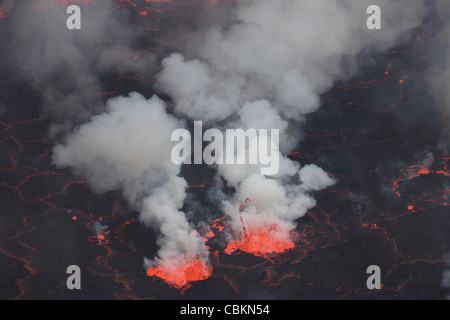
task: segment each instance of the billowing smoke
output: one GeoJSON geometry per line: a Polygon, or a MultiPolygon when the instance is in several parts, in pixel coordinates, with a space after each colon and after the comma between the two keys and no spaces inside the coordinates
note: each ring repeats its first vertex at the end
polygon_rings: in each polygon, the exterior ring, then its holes
{"type": "Polygon", "coordinates": [[[7,1],[7,7],[14,14],[12,18],[10,50],[15,59],[19,59],[19,64],[24,73],[33,78],[38,89],[45,88],[45,93],[43,97],[44,111],[50,111],[53,119],[49,129],[49,134],[52,139],[59,139],[80,122],[87,121],[89,117],[104,110],[104,96],[108,93],[99,75],[106,73],[114,74],[135,72],[139,70],[154,70],[154,54],[134,45],[143,37],[144,31],[131,25],[132,12],[122,10],[116,13],[113,9],[119,5],[115,0],[78,1],[35,0],[37,1],[7,1]],[[81,7],[81,30],[73,31],[66,28],[67,15],[65,10],[70,3],[78,3],[81,7]],[[85,9],[84,4],[89,4],[89,10],[85,9]]]}
{"type": "Polygon", "coordinates": [[[446,136],[442,145],[444,150],[444,154],[448,156],[450,139],[450,119],[449,115],[450,111],[450,93],[448,89],[450,82],[450,22],[447,20],[450,15],[450,2],[443,0],[436,0],[436,11],[438,16],[442,22],[444,24],[439,36],[442,45],[438,49],[437,60],[436,58],[433,66],[432,64],[433,70],[428,77],[431,84],[436,101],[445,113],[447,129],[446,136]]]}
{"type": "Polygon", "coordinates": [[[258,165],[218,165],[218,172],[236,191],[236,195],[223,203],[224,211],[230,216],[234,236],[243,240],[240,249],[244,249],[246,240],[251,242],[251,236],[256,236],[253,244],[275,238],[279,240],[274,247],[266,246],[260,250],[267,252],[276,251],[279,243],[289,244],[295,221],[316,204],[310,193],[333,185],[336,181],[315,165],[302,167],[283,155],[297,147],[301,137],[298,128],[306,114],[316,111],[320,104],[320,95],[327,91],[336,81],[343,80],[355,74],[361,65],[368,61],[367,52],[381,52],[408,36],[410,31],[419,25],[426,10],[422,1],[411,2],[405,1],[333,1],[289,1],[250,0],[240,2],[235,13],[235,23],[227,28],[216,27],[208,32],[204,42],[198,48],[194,59],[189,60],[179,53],[174,53],[162,62],[164,68],[157,79],[160,89],[172,97],[176,105],[175,110],[179,115],[195,120],[215,122],[223,128],[262,129],[276,128],[280,130],[280,170],[275,177],[260,176],[258,165]],[[382,30],[367,30],[365,10],[371,4],[378,4],[382,9],[382,30]],[[269,238],[261,237],[260,230],[273,230],[269,238]]]}
{"type": "MultiPolygon", "coordinates": [[[[426,10],[423,1],[388,1],[246,0],[238,2],[230,15],[230,24],[225,27],[218,26],[208,30],[204,39],[184,52],[171,54],[162,61],[162,69],[157,78],[157,89],[171,97],[175,106],[173,116],[167,113],[163,102],[156,97],[147,100],[137,93],[108,100],[106,113],[92,117],[91,121],[77,128],[54,151],[54,163],[61,167],[72,167],[77,174],[87,179],[97,193],[121,188],[130,205],[140,211],[140,218],[148,226],[156,227],[160,233],[158,257],[144,262],[151,270],[150,275],[163,275],[167,278],[170,273],[190,271],[190,279],[195,279],[197,270],[179,269],[187,262],[195,264],[200,261],[203,267],[208,264],[208,251],[203,240],[193,228],[181,210],[185,199],[187,183],[180,175],[180,165],[174,165],[170,158],[172,145],[170,139],[172,131],[183,125],[177,119],[200,120],[222,130],[232,128],[251,129],[278,129],[281,143],[271,150],[280,157],[279,172],[273,176],[260,175],[260,165],[217,165],[217,172],[236,192],[223,201],[223,209],[229,217],[232,230],[228,252],[238,249],[264,255],[292,248],[295,221],[316,205],[313,193],[333,185],[337,180],[314,164],[303,166],[285,156],[300,145],[301,126],[307,114],[319,109],[321,95],[331,88],[335,83],[356,75],[361,66],[372,62],[370,54],[384,51],[403,40],[408,40],[411,30],[419,25],[426,10]],[[366,8],[377,3],[382,9],[382,30],[368,30],[366,26],[366,8]]],[[[110,52],[102,54],[100,67],[117,67],[114,57],[128,53],[130,43],[124,40],[122,44],[114,47],[115,55],[110,52]]],[[[79,79],[84,85],[77,86],[82,92],[86,80],[79,79]]],[[[175,280],[177,285],[185,285],[183,281],[175,280]]]]}
{"type": "Polygon", "coordinates": [[[165,103],[155,96],[148,100],[137,93],[131,93],[129,97],[117,97],[108,101],[106,113],[93,117],[90,122],[82,125],[69,136],[64,144],[58,145],[54,151],[53,159],[57,166],[72,167],[76,173],[88,180],[94,191],[99,192],[122,189],[126,198],[132,207],[140,211],[140,220],[148,226],[156,227],[160,232],[158,259],[154,261],[146,260],[146,266],[163,265],[170,270],[174,270],[189,261],[199,260],[207,264],[208,254],[202,238],[193,230],[181,209],[185,197],[186,181],[178,176],[180,167],[172,163],[170,159],[171,144],[166,140],[180,124],[173,116],[166,114],[165,103]]]}

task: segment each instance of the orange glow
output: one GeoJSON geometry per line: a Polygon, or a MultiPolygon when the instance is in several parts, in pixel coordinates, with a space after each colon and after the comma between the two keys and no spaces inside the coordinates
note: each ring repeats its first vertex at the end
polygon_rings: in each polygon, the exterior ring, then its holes
{"type": "Polygon", "coordinates": [[[412,211],[413,209],[414,211],[414,206],[413,205],[409,205],[408,208],[408,210],[412,211]]]}
{"type": "Polygon", "coordinates": [[[78,217],[74,216],[73,215],[72,220],[76,221],[78,219],[76,218],[78,217]]]}
{"type": "Polygon", "coordinates": [[[206,234],[205,236],[208,238],[213,238],[215,235],[210,229],[206,234]]]}
{"type": "MultiPolygon", "coordinates": [[[[411,180],[415,178],[417,178],[423,175],[428,175],[434,172],[438,174],[442,174],[442,172],[440,171],[435,172],[426,167],[422,165],[411,165],[413,166],[408,166],[407,169],[406,173],[404,174],[393,182],[393,189],[392,189],[398,197],[402,197],[399,191],[398,190],[400,182],[406,181],[407,180],[411,180]]],[[[443,174],[446,175],[445,173],[443,174]]]]}
{"type": "Polygon", "coordinates": [[[446,177],[450,176],[450,172],[442,170],[438,171],[436,173],[441,175],[448,176],[446,177]]]}
{"type": "Polygon", "coordinates": [[[285,235],[287,234],[275,223],[266,228],[247,228],[244,236],[240,239],[231,241],[225,250],[225,253],[230,254],[238,250],[258,256],[263,257],[267,257],[273,254],[284,252],[284,251],[295,248],[295,244],[293,240],[292,234],[285,235]]]}
{"type": "Polygon", "coordinates": [[[422,175],[427,175],[431,173],[431,170],[425,167],[420,165],[415,165],[417,166],[412,166],[408,168],[408,172],[410,172],[418,168],[420,169],[415,173],[410,173],[410,175],[408,179],[410,180],[414,178],[416,178],[422,175]]]}
{"type": "Polygon", "coordinates": [[[240,239],[236,240],[231,240],[226,249],[225,248],[225,253],[230,254],[238,250],[258,256],[263,257],[268,257],[274,254],[283,252],[290,249],[295,248],[295,244],[293,240],[293,235],[296,233],[290,233],[286,230],[282,230],[279,225],[275,223],[267,224],[263,226],[255,227],[256,226],[246,227],[243,219],[242,212],[243,207],[251,201],[249,198],[246,198],[243,204],[239,205],[240,222],[241,220],[243,233],[240,239]]]}
{"type": "Polygon", "coordinates": [[[197,258],[190,260],[192,261],[187,260],[181,265],[177,267],[168,268],[161,265],[155,268],[148,268],[147,275],[151,277],[155,276],[160,278],[171,286],[180,289],[186,289],[190,286],[190,282],[204,280],[211,276],[212,272],[212,269],[209,264],[197,258]]]}
{"type": "Polygon", "coordinates": [[[370,228],[372,230],[378,229],[378,225],[377,224],[367,223],[363,223],[362,226],[365,227],[370,228]]]}
{"type": "Polygon", "coordinates": [[[224,221],[226,217],[222,217],[215,220],[211,223],[211,227],[215,229],[219,232],[221,232],[225,229],[224,222],[224,221]]]}
{"type": "Polygon", "coordinates": [[[430,170],[426,168],[421,168],[423,169],[419,170],[419,174],[422,175],[426,175],[430,173],[431,172],[430,170]]]}

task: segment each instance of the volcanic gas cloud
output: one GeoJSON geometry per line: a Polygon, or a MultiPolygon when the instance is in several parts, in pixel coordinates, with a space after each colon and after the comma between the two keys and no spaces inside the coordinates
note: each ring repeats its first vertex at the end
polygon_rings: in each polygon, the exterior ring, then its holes
{"type": "MultiPolygon", "coordinates": [[[[347,0],[337,1],[245,0],[237,2],[229,15],[230,21],[219,26],[209,26],[200,40],[196,38],[183,52],[173,52],[162,60],[162,68],[156,78],[155,88],[172,99],[174,107],[169,113],[164,101],[155,96],[148,100],[138,93],[132,93],[127,97],[119,97],[108,100],[106,111],[80,126],[67,136],[64,142],[54,149],[54,163],[61,167],[72,167],[76,173],[89,181],[95,191],[100,192],[121,189],[131,207],[140,211],[140,219],[145,225],[157,229],[160,235],[158,256],[145,260],[147,275],[158,277],[178,288],[184,288],[194,281],[206,279],[213,272],[205,239],[200,236],[182,210],[188,185],[180,173],[180,167],[170,161],[170,137],[173,130],[186,125],[186,121],[203,121],[212,127],[224,130],[228,128],[280,129],[280,171],[274,176],[262,176],[258,165],[217,165],[217,173],[234,192],[230,195],[217,190],[228,224],[226,253],[244,252],[265,257],[295,248],[296,232],[296,221],[317,204],[312,194],[336,183],[336,179],[315,164],[302,165],[286,156],[299,145],[302,135],[301,125],[306,116],[320,107],[320,96],[336,83],[356,74],[362,65],[370,62],[369,52],[385,51],[409,34],[420,23],[424,13],[424,1],[378,1],[384,9],[383,26],[391,26],[384,32],[374,32],[365,28],[366,8],[373,2],[347,0]]],[[[119,50],[127,54],[131,41],[124,41],[119,50]]],[[[104,58],[103,65],[114,65],[114,60],[104,58]]],[[[234,150],[227,156],[236,157],[234,150]]]]}

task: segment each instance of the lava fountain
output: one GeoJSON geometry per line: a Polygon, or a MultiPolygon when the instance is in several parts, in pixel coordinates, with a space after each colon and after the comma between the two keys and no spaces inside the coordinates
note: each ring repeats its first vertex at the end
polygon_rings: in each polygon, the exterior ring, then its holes
{"type": "Polygon", "coordinates": [[[237,239],[232,239],[225,250],[225,253],[230,254],[236,251],[240,251],[252,254],[261,257],[267,257],[284,252],[291,249],[295,248],[295,243],[296,233],[282,228],[275,222],[264,224],[261,226],[245,226],[245,225],[242,213],[242,209],[244,205],[251,201],[248,197],[243,204],[239,208],[240,218],[242,225],[242,235],[237,239]]]}
{"type": "Polygon", "coordinates": [[[190,260],[186,259],[180,264],[176,266],[164,266],[160,265],[154,268],[150,267],[147,270],[147,276],[153,277],[157,277],[161,279],[171,286],[176,288],[180,290],[184,290],[190,287],[192,282],[204,280],[210,277],[212,273],[212,269],[210,265],[206,262],[197,257],[190,260]]]}

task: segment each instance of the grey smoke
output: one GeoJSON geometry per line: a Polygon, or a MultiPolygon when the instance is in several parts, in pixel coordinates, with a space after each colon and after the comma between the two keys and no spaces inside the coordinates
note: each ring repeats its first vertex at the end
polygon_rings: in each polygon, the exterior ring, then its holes
{"type": "MultiPolygon", "coordinates": [[[[59,167],[72,167],[76,174],[88,180],[94,191],[102,193],[111,190],[122,189],[125,196],[131,206],[140,211],[140,219],[144,224],[157,228],[161,235],[158,241],[160,246],[156,264],[163,264],[167,267],[180,265],[186,259],[197,257],[207,259],[208,255],[202,239],[192,228],[181,209],[185,197],[186,181],[178,175],[181,166],[172,164],[170,157],[171,145],[167,139],[175,129],[181,125],[176,118],[166,113],[165,103],[155,96],[148,100],[137,93],[132,93],[127,97],[117,97],[108,101],[106,113],[92,117],[91,121],[80,126],[66,139],[65,143],[56,146],[53,155],[54,163],[59,167]]],[[[147,266],[153,265],[151,261],[147,261],[147,266]]]]}
{"type": "Polygon", "coordinates": [[[447,116],[446,119],[447,131],[445,139],[443,142],[444,155],[448,155],[449,150],[448,150],[450,142],[450,118],[448,115],[450,111],[450,93],[448,89],[450,82],[450,25],[449,21],[450,13],[450,2],[443,0],[436,0],[436,11],[439,17],[444,24],[440,37],[443,45],[439,54],[440,59],[433,66],[433,72],[431,72],[428,78],[434,94],[433,96],[438,104],[447,116]]]}
{"type": "Polygon", "coordinates": [[[267,98],[284,117],[298,120],[303,115],[319,108],[319,95],[329,89],[336,80],[344,79],[357,71],[357,66],[349,70],[342,67],[343,58],[350,61],[363,50],[383,51],[394,44],[420,23],[425,10],[423,1],[417,1],[413,4],[404,0],[393,3],[386,1],[376,1],[383,9],[383,31],[373,31],[366,28],[366,7],[374,1],[335,1],[331,2],[313,1],[244,1],[240,4],[236,13],[237,22],[225,31],[218,27],[209,31],[203,44],[199,46],[197,59],[187,60],[180,54],[174,54],[163,61],[164,70],[159,77],[159,82],[163,90],[174,99],[178,111],[192,118],[207,120],[222,120],[237,112],[244,103],[267,98]]]}
{"type": "MultiPolygon", "coordinates": [[[[282,237],[289,237],[289,232],[295,228],[295,221],[317,204],[312,193],[333,185],[337,181],[316,165],[302,166],[284,155],[300,145],[300,135],[293,135],[300,130],[305,117],[319,108],[321,95],[331,88],[336,81],[344,80],[356,74],[360,67],[357,57],[361,54],[382,52],[409,37],[412,29],[419,26],[426,11],[424,1],[338,1],[249,0],[238,3],[230,15],[231,26],[217,26],[208,30],[203,41],[195,40],[196,48],[189,47],[189,59],[183,53],[173,53],[163,60],[157,84],[160,91],[169,95],[175,104],[174,115],[168,115],[164,103],[156,97],[147,100],[137,93],[109,100],[105,113],[96,116],[67,136],[66,141],[55,148],[53,160],[60,167],[71,167],[79,175],[87,179],[97,193],[121,188],[131,206],[139,210],[142,222],[160,230],[160,249],[156,258],[145,262],[147,266],[160,265],[175,267],[184,259],[199,256],[206,261],[208,253],[203,241],[195,232],[181,209],[186,196],[187,183],[179,174],[181,168],[170,161],[170,137],[173,130],[182,125],[177,119],[203,120],[218,128],[255,128],[280,129],[280,173],[271,178],[260,175],[258,166],[242,165],[219,165],[217,171],[237,192],[223,201],[223,209],[230,218],[233,231],[237,237],[243,231],[239,216],[239,206],[249,197],[252,203],[243,209],[247,225],[264,228],[268,224],[277,223],[282,230],[282,237]],[[373,4],[381,5],[383,14],[382,30],[367,30],[366,25],[366,8],[373,4]]],[[[90,63],[86,63],[79,48],[69,41],[67,52],[76,75],[73,79],[76,93],[90,91],[99,84],[90,71],[90,63]]],[[[101,69],[132,67],[117,61],[118,57],[129,55],[132,36],[126,29],[117,31],[123,33],[123,41],[102,52],[95,60],[101,69]]],[[[38,46],[40,52],[38,64],[42,61],[51,63],[54,56],[45,49],[52,50],[53,40],[38,46]]],[[[109,21],[97,21],[99,30],[95,38],[102,37],[102,30],[111,26],[109,21]]]]}
{"type": "Polygon", "coordinates": [[[100,75],[106,72],[119,73],[134,72],[146,70],[150,73],[155,67],[154,54],[134,47],[133,44],[146,33],[134,27],[129,22],[132,13],[123,10],[119,13],[107,13],[118,5],[114,0],[91,1],[88,11],[86,6],[80,5],[82,17],[81,30],[69,30],[65,27],[68,16],[65,7],[52,0],[26,1],[9,4],[10,10],[19,10],[11,18],[11,52],[22,68],[24,73],[33,78],[39,87],[45,88],[44,107],[51,112],[53,119],[49,129],[50,137],[58,139],[69,132],[78,122],[88,120],[90,116],[104,111],[104,99],[100,75]]]}
{"type": "MultiPolygon", "coordinates": [[[[285,154],[297,147],[300,139],[290,134],[296,130],[308,113],[314,112],[319,108],[321,95],[331,88],[336,81],[343,80],[357,73],[360,67],[356,61],[359,54],[368,52],[375,53],[384,51],[402,40],[407,40],[412,29],[419,26],[426,11],[424,1],[357,1],[291,1],[248,0],[240,3],[235,11],[234,22],[229,28],[216,27],[209,30],[203,43],[199,44],[195,58],[188,59],[179,53],[174,53],[162,61],[163,69],[158,78],[159,88],[174,100],[176,113],[194,120],[210,121],[225,128],[279,128],[281,139],[280,151],[285,154]],[[366,26],[366,8],[375,3],[382,8],[382,30],[368,30],[366,26]]],[[[316,204],[310,193],[333,185],[336,181],[315,165],[302,167],[281,154],[281,169],[277,176],[270,178],[258,175],[258,166],[218,165],[218,172],[237,192],[233,198],[223,201],[224,210],[231,218],[234,234],[242,234],[239,207],[248,197],[252,204],[244,208],[245,220],[250,227],[260,227],[275,222],[283,228],[287,237],[295,225],[295,221],[316,204]]]]}

